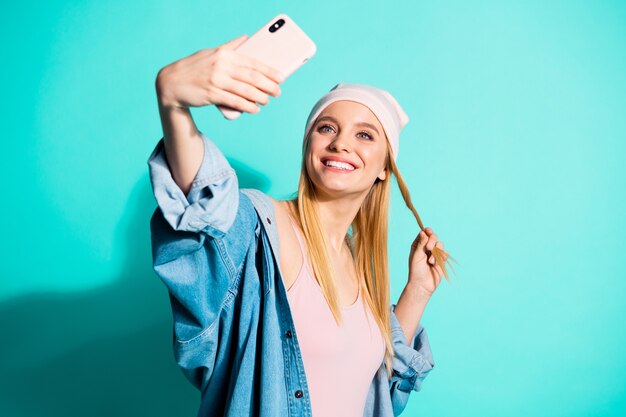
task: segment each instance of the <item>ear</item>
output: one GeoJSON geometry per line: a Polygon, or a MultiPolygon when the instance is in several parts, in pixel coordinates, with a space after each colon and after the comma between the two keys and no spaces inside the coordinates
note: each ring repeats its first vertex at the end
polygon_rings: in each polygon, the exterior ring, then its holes
{"type": "Polygon", "coordinates": [[[382,181],[386,179],[387,171],[386,173],[386,168],[383,168],[383,169],[379,174],[377,178],[382,181]]]}

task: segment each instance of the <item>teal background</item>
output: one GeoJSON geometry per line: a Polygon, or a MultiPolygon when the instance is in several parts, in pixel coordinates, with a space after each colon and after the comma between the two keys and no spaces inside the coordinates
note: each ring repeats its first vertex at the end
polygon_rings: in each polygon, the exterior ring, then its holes
{"type": "MultiPolygon", "coordinates": [[[[147,158],[162,135],[153,81],[160,68],[187,55],[254,31],[278,12],[287,12],[317,43],[318,53],[282,85],[283,93],[259,113],[228,122],[214,107],[192,110],[199,128],[219,145],[239,173],[243,186],[257,187],[280,199],[296,190],[303,125],[313,102],[339,81],[367,83],[392,91],[411,119],[402,134],[399,165],[422,220],[436,231],[458,263],[451,283],[443,281],[421,318],[430,338],[436,364],[420,392],[413,392],[404,416],[621,416],[626,414],[625,250],[626,58],[626,3],[615,1],[481,1],[397,2],[337,1],[265,2],[65,1],[2,4],[0,82],[3,143],[0,288],[0,416],[194,416],[200,399],[174,363],[171,345],[171,314],[166,290],[151,269],[149,219],[156,206],[148,180],[147,158]]],[[[390,260],[394,303],[406,280],[409,246],[419,229],[394,186],[390,222],[390,260]]]]}

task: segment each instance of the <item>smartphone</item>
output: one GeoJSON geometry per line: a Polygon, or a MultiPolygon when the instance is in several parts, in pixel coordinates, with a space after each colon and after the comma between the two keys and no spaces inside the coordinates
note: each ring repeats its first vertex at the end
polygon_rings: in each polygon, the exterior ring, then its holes
{"type": "MultiPolygon", "coordinates": [[[[315,44],[307,35],[288,15],[281,13],[274,17],[235,50],[239,52],[259,60],[267,65],[278,69],[287,78],[315,54],[317,49],[315,44]]],[[[227,119],[232,120],[237,118],[243,113],[238,110],[221,105],[216,105],[227,119]]]]}

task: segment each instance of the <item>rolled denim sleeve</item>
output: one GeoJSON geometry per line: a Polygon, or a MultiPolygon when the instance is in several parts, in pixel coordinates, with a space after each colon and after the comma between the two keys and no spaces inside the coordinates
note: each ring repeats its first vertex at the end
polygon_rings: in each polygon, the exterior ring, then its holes
{"type": "Polygon", "coordinates": [[[150,179],[154,195],[166,221],[177,231],[198,232],[203,231],[215,237],[223,236],[232,224],[236,216],[239,196],[237,176],[221,151],[207,136],[200,132],[204,148],[202,163],[186,196],[173,179],[165,154],[163,138],[158,142],[148,160],[150,179]]]}
{"type": "Polygon", "coordinates": [[[391,335],[394,348],[394,357],[392,365],[393,373],[390,383],[390,390],[394,415],[398,415],[405,409],[411,391],[420,391],[424,380],[434,367],[434,361],[427,334],[423,326],[419,325],[412,340],[408,344],[403,330],[394,312],[396,304],[392,304],[391,309],[391,335]]]}

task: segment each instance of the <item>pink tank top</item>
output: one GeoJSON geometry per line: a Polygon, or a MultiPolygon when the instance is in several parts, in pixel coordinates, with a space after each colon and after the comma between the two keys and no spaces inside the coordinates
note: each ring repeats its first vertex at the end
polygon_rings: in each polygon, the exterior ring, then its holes
{"type": "Polygon", "coordinates": [[[385,346],[383,338],[367,304],[364,300],[360,290],[356,301],[350,305],[341,307],[343,323],[341,327],[338,326],[319,285],[313,276],[305,248],[304,239],[294,220],[289,218],[297,236],[303,258],[303,263],[296,280],[287,291],[288,300],[295,324],[298,341],[301,349],[311,400],[313,417],[362,417],[369,388],[376,373],[384,359],[385,346]]]}

